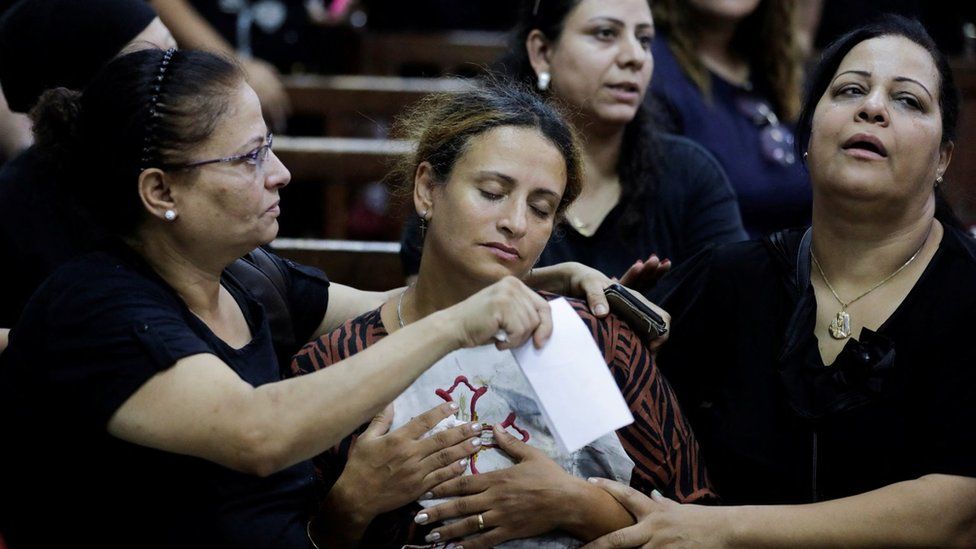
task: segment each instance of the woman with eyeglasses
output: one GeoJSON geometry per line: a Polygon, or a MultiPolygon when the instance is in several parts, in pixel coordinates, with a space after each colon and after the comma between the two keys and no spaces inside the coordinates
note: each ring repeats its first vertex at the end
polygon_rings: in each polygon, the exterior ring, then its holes
{"type": "MultiPolygon", "coordinates": [[[[582,194],[566,213],[567,226],[549,242],[538,263],[543,266],[564,261],[579,261],[644,292],[673,264],[679,264],[707,245],[743,240],[746,236],[742,228],[734,194],[720,166],[708,152],[688,139],[655,131],[642,104],[656,63],[649,48],[656,31],[648,0],[535,0],[526,2],[505,66],[507,76],[532,87],[561,107],[582,136],[585,176],[582,194]]],[[[401,254],[408,275],[418,272],[422,244],[417,231],[407,232],[401,254]]]]}
{"type": "Polygon", "coordinates": [[[651,48],[658,68],[646,101],[664,128],[694,140],[710,151],[722,165],[736,193],[743,223],[750,236],[757,237],[782,229],[807,225],[810,220],[811,191],[808,177],[794,151],[793,124],[799,111],[802,62],[795,21],[796,2],[792,0],[662,0],[654,2],[654,13],[659,33],[651,48]]]}
{"type": "MultiPolygon", "coordinates": [[[[224,269],[239,257],[276,237],[280,192],[291,176],[275,155],[259,101],[237,65],[203,52],[149,49],[116,57],[80,94],[61,88],[47,92],[33,111],[38,148],[54,169],[73,181],[79,198],[112,236],[101,248],[61,265],[32,297],[0,358],[0,529],[11,548],[85,543],[100,547],[311,547],[306,524],[313,511],[311,457],[331,447],[379,411],[435,361],[452,350],[487,343],[502,329],[508,336],[501,349],[546,339],[551,328],[547,301],[514,279],[504,280],[410,326],[340,365],[296,379],[282,380],[264,305],[224,269]]],[[[320,333],[355,307],[350,299],[321,313],[329,283],[320,272],[277,260],[290,287],[288,305],[308,333],[320,333]]],[[[450,430],[427,446],[427,452],[458,461],[471,452],[463,443],[471,432],[464,426],[450,430]]],[[[446,404],[421,415],[415,423],[428,428],[453,412],[446,404]]]]}

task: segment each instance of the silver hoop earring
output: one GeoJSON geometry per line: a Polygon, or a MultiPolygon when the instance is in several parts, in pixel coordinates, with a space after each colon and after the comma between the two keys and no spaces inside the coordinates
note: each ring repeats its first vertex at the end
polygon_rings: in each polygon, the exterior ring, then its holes
{"type": "Polygon", "coordinates": [[[169,209],[165,211],[164,216],[166,220],[171,222],[175,220],[177,216],[177,214],[173,209],[169,209]]]}
{"type": "Polygon", "coordinates": [[[805,162],[806,161],[808,157],[808,152],[804,152],[803,154],[803,158],[805,162]]]}
{"type": "Polygon", "coordinates": [[[537,87],[539,91],[545,91],[548,89],[551,79],[550,73],[546,71],[541,71],[538,75],[537,87]]]}

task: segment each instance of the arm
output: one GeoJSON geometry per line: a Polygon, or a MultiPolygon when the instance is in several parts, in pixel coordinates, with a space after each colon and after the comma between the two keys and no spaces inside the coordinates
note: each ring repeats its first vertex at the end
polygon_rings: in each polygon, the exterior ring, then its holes
{"type": "Polygon", "coordinates": [[[0,353],[2,353],[6,348],[8,344],[10,329],[8,328],[0,328],[0,353]]]}
{"type": "Polygon", "coordinates": [[[678,504],[658,496],[650,498],[618,483],[601,479],[594,481],[612,494],[637,517],[639,524],[606,536],[589,545],[587,549],[614,547],[665,547],[678,538],[694,539],[705,545],[736,547],[881,547],[905,546],[926,547],[970,547],[976,544],[976,479],[949,475],[927,475],[918,479],[901,482],[855,496],[815,504],[723,507],[708,507],[678,504]]]}
{"type": "MultiPolygon", "coordinates": [[[[150,4],[155,9],[163,23],[168,27],[181,48],[205,50],[222,54],[237,58],[235,50],[193,7],[188,0],[150,0],[150,4]]],[[[249,83],[260,98],[263,110],[272,128],[279,132],[284,129],[290,109],[289,100],[276,70],[268,63],[259,59],[242,58],[240,61],[249,83]]]]}
{"type": "Polygon", "coordinates": [[[378,412],[433,363],[452,350],[487,343],[500,328],[509,332],[509,342],[497,345],[506,349],[520,345],[531,337],[539,347],[551,332],[548,303],[510,276],[454,306],[431,315],[392,334],[365,351],[315,373],[255,387],[241,380],[228,366],[211,354],[196,354],[182,359],[144,382],[112,415],[107,425],[110,434],[133,443],[207,459],[236,470],[266,475],[315,455],[332,446],[378,412]]]}
{"type": "Polygon", "coordinates": [[[328,307],[321,323],[313,335],[313,339],[330,332],[348,320],[375,309],[399,293],[401,289],[396,289],[385,292],[378,292],[364,291],[340,284],[331,283],[328,292],[328,307]]]}

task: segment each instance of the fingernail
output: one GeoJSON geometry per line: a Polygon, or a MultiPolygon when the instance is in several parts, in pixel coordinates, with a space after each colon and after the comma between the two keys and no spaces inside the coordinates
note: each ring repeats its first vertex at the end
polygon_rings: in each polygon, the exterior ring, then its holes
{"type": "Polygon", "coordinates": [[[424,493],[421,499],[426,500],[432,499],[434,497],[432,493],[433,492],[427,491],[429,492],[424,493]]]}
{"type": "Polygon", "coordinates": [[[594,477],[591,477],[587,478],[587,481],[593,484],[597,484],[598,483],[598,479],[594,477]]]}
{"type": "Polygon", "coordinates": [[[484,426],[481,422],[476,422],[471,424],[471,428],[473,432],[478,432],[482,431],[484,426]]]}
{"type": "Polygon", "coordinates": [[[453,410],[457,410],[458,408],[458,404],[454,402],[450,402],[449,405],[449,407],[453,410]]]}
{"type": "Polygon", "coordinates": [[[438,532],[433,532],[425,537],[425,541],[430,542],[434,542],[438,541],[441,537],[440,533],[438,532]]]}
{"type": "Polygon", "coordinates": [[[652,498],[658,499],[662,499],[664,498],[662,494],[656,489],[653,489],[651,493],[652,498]]]}
{"type": "Polygon", "coordinates": [[[462,467],[467,467],[469,461],[467,458],[463,458],[457,463],[462,467]]]}
{"type": "Polygon", "coordinates": [[[599,304],[595,307],[595,311],[596,315],[602,315],[607,313],[607,308],[604,304],[599,304]]]}
{"type": "Polygon", "coordinates": [[[420,514],[416,515],[414,521],[418,524],[422,524],[426,523],[429,517],[428,514],[424,513],[418,513],[420,514]]]}
{"type": "Polygon", "coordinates": [[[480,438],[474,438],[470,441],[472,446],[477,447],[481,446],[482,442],[480,438]]]}

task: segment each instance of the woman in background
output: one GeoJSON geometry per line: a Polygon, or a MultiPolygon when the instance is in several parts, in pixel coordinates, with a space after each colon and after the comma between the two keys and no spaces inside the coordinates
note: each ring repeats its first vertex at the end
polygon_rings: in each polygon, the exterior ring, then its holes
{"type": "Polygon", "coordinates": [[[655,19],[659,33],[651,48],[658,67],[648,97],[648,105],[658,116],[663,127],[694,140],[712,153],[723,167],[737,196],[743,224],[751,237],[763,236],[779,229],[803,226],[809,223],[811,194],[808,177],[794,151],[793,124],[799,111],[802,77],[802,57],[794,21],[796,8],[794,0],[659,0],[654,3],[655,19]]]}
{"type": "MultiPolygon", "coordinates": [[[[642,105],[655,64],[650,49],[656,26],[647,0],[542,0],[526,3],[506,66],[506,76],[530,86],[562,108],[582,137],[585,174],[580,198],[566,211],[567,226],[552,238],[540,258],[540,265],[577,260],[642,291],[648,289],[663,270],[688,258],[708,244],[739,241],[745,238],[732,190],[714,158],[701,147],[686,138],[655,132],[642,105]]],[[[420,262],[421,243],[415,227],[407,232],[401,254],[408,274],[416,273],[420,262]]]]}

